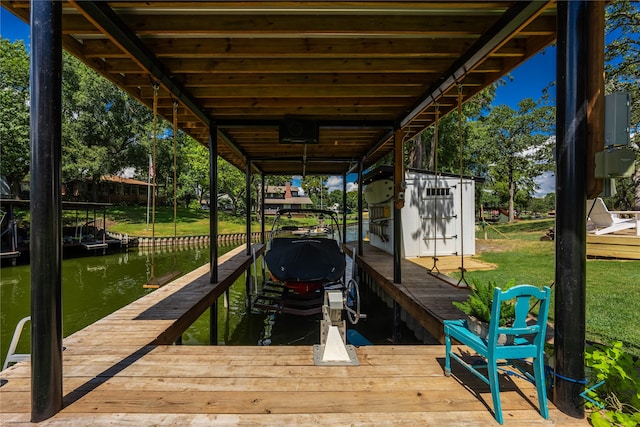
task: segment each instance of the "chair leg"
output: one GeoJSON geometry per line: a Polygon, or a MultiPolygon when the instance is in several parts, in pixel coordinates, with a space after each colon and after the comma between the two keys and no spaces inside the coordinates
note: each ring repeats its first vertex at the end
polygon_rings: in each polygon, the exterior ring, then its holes
{"type": "Polygon", "coordinates": [[[491,361],[487,360],[487,374],[489,382],[492,398],[494,409],[494,416],[497,421],[501,424],[503,424],[503,420],[501,406],[497,364],[495,360],[491,361]]]}
{"type": "Polygon", "coordinates": [[[540,413],[543,418],[547,419],[549,418],[547,396],[546,391],[546,387],[544,367],[544,363],[543,358],[539,357],[533,360],[534,375],[538,398],[539,406],[540,413]]]}
{"type": "Polygon", "coordinates": [[[446,351],[445,364],[445,376],[451,376],[450,358],[451,346],[451,340],[450,336],[446,333],[445,338],[446,351]]]}

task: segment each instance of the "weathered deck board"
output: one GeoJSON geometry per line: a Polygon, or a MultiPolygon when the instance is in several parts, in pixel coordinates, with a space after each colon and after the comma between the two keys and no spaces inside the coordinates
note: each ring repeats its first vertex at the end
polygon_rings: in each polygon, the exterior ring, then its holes
{"type": "Polygon", "coordinates": [[[387,253],[371,245],[365,245],[363,253],[358,255],[357,262],[378,286],[404,308],[407,312],[411,316],[437,340],[444,344],[444,334],[443,321],[447,319],[458,319],[464,315],[452,305],[452,301],[462,301],[467,298],[469,291],[466,287],[456,288],[452,283],[444,281],[441,277],[430,274],[428,269],[416,263],[405,260],[401,260],[402,278],[402,283],[398,284],[393,282],[393,257],[387,253]]]}
{"type": "MultiPolygon", "coordinates": [[[[185,424],[232,425],[306,425],[310,423],[324,425],[459,425],[476,426],[497,425],[487,407],[491,407],[489,388],[462,369],[454,368],[454,377],[444,377],[442,367],[444,352],[443,346],[373,346],[356,349],[362,366],[336,367],[314,367],[312,347],[227,347],[147,346],[138,360],[119,361],[112,356],[88,358],[80,355],[65,355],[65,409],[42,425],[156,425],[185,424]],[[83,378],[73,378],[74,370],[90,369],[92,360],[96,360],[105,373],[95,378],[88,371],[83,378]]],[[[550,420],[543,420],[537,412],[535,388],[525,381],[503,377],[502,404],[507,425],[587,425],[586,421],[570,419],[552,407],[550,420]]],[[[0,407],[3,425],[29,421],[29,378],[14,378],[12,372],[23,370],[26,363],[4,372],[10,382],[0,389],[0,407]]]]}
{"type": "Polygon", "coordinates": [[[586,252],[587,256],[613,258],[635,260],[640,260],[640,237],[632,233],[622,234],[596,235],[587,233],[586,242],[586,252]]]}

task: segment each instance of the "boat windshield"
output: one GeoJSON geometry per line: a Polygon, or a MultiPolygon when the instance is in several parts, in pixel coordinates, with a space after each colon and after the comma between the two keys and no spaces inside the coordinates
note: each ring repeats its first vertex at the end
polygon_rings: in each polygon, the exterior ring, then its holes
{"type": "Polygon", "coordinates": [[[337,240],[339,244],[342,242],[339,224],[337,215],[334,211],[315,209],[282,209],[277,212],[270,235],[271,239],[278,238],[325,238],[337,240]]]}

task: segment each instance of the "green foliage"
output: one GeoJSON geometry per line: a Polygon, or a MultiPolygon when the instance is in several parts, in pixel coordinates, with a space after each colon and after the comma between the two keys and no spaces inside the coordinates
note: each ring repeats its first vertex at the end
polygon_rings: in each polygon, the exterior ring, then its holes
{"type": "Polygon", "coordinates": [[[6,177],[14,195],[19,196],[19,189],[20,183],[29,172],[30,164],[29,153],[30,149],[29,96],[29,55],[23,41],[10,42],[6,39],[0,38],[0,174],[6,177]]]}
{"type": "Polygon", "coordinates": [[[232,214],[234,215],[238,214],[240,209],[245,207],[245,196],[247,190],[245,180],[245,174],[236,167],[232,165],[220,157],[217,158],[218,175],[218,195],[225,194],[232,206],[232,214]]]}
{"type": "MultiPolygon", "coordinates": [[[[486,165],[487,189],[500,194],[499,201],[507,201],[510,212],[510,221],[516,204],[522,206],[526,204],[537,187],[533,179],[552,168],[552,144],[550,138],[554,131],[555,109],[542,101],[536,102],[528,98],[519,102],[517,111],[505,105],[495,106],[487,116],[478,121],[474,129],[475,137],[472,141],[471,150],[480,163],[486,165]]],[[[487,202],[481,192],[481,203],[487,202]]]]}
{"type": "Polygon", "coordinates": [[[194,198],[199,202],[203,201],[208,194],[210,189],[209,170],[210,163],[208,149],[190,137],[184,137],[184,141],[179,147],[179,157],[182,161],[178,171],[178,191],[177,197],[184,202],[184,206],[188,207],[194,198]]]}
{"type": "MultiPolygon", "coordinates": [[[[460,140],[459,117],[457,109],[440,119],[438,128],[437,155],[437,167],[438,171],[458,174],[460,167],[460,140]]],[[[417,136],[405,144],[407,157],[409,161],[408,166],[412,168],[431,170],[435,170],[436,144],[434,137],[435,130],[433,125],[423,131],[417,136]]],[[[496,85],[492,85],[476,95],[462,106],[462,130],[463,146],[468,147],[470,141],[474,136],[470,130],[473,125],[473,120],[489,107],[495,96],[496,85]]],[[[465,149],[463,153],[464,174],[477,175],[476,171],[478,166],[471,152],[465,149]]]]}
{"type": "MultiPolygon", "coordinates": [[[[500,288],[504,291],[515,285],[515,279],[511,279],[502,286],[498,286],[495,281],[482,282],[474,278],[469,286],[471,291],[470,295],[466,301],[460,302],[454,301],[453,305],[469,316],[472,316],[483,322],[489,323],[491,316],[491,311],[493,303],[493,294],[496,287],[500,288]]],[[[515,307],[513,304],[505,303],[501,305],[500,316],[500,326],[507,324],[515,319],[515,307]]]]}
{"type": "MultiPolygon", "coordinates": [[[[148,160],[151,115],[148,109],[121,90],[69,54],[63,55],[63,165],[62,174],[63,182],[79,179],[91,178],[96,182],[104,175],[117,174],[127,167],[146,168],[148,160]]],[[[167,170],[171,170],[173,157],[171,148],[167,166],[155,165],[156,172],[164,177],[168,176],[167,170]]]]}
{"type": "Polygon", "coordinates": [[[601,406],[602,410],[595,404],[588,402],[586,406],[594,409],[590,416],[591,424],[597,427],[604,426],[627,426],[632,427],[640,424],[640,360],[634,358],[623,349],[623,344],[618,341],[609,346],[595,345],[589,348],[585,354],[585,359],[591,384],[596,384],[604,380],[603,384],[588,392],[587,395],[601,406]]]}

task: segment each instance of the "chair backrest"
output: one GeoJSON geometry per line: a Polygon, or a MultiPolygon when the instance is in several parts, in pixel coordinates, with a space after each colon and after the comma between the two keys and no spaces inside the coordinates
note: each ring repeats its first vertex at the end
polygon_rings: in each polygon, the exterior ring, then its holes
{"type": "Polygon", "coordinates": [[[612,213],[610,213],[604,202],[601,198],[595,198],[597,199],[587,201],[587,213],[590,220],[597,226],[602,227],[606,227],[610,226],[614,224],[614,217],[612,213]]]}
{"type": "MultiPolygon", "coordinates": [[[[489,326],[488,345],[496,347],[499,335],[503,334],[509,336],[526,336],[534,345],[539,346],[539,350],[543,351],[546,334],[546,325],[548,316],[550,293],[550,287],[539,288],[531,285],[518,285],[504,291],[496,287],[494,290],[493,301],[491,313],[491,321],[489,326]],[[515,319],[512,324],[500,326],[500,308],[503,303],[513,303],[515,307],[515,319]],[[533,303],[538,302],[539,306],[537,321],[529,324],[527,322],[528,315],[533,303]]],[[[517,339],[514,343],[518,344],[517,339]]]]}

